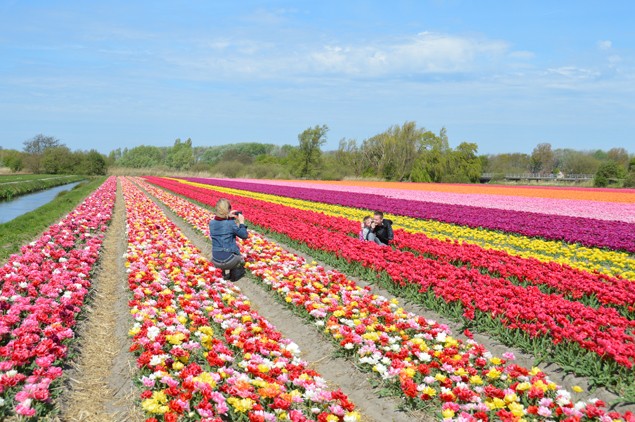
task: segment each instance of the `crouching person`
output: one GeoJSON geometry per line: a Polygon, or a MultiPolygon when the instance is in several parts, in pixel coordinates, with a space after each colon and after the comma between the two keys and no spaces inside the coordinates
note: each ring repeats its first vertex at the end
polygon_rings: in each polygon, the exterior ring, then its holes
{"type": "Polygon", "coordinates": [[[394,235],[392,225],[392,221],[384,218],[383,212],[379,211],[375,211],[371,225],[372,231],[375,236],[374,240],[377,244],[387,246],[385,245],[390,245],[394,238],[394,235]]]}
{"type": "Polygon", "coordinates": [[[209,222],[210,236],[212,243],[212,262],[216,268],[223,269],[223,278],[235,281],[239,280],[245,274],[244,261],[236,241],[236,236],[246,240],[248,235],[242,212],[231,209],[231,203],[226,199],[222,198],[216,203],[215,210],[215,217],[209,222]]]}

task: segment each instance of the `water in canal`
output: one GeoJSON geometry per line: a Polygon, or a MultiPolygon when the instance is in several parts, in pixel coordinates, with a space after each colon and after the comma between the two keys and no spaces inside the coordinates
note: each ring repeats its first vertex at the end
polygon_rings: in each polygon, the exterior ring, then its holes
{"type": "Polygon", "coordinates": [[[66,190],[69,190],[81,182],[75,182],[68,184],[59,186],[46,190],[19,196],[12,200],[8,201],[0,201],[0,224],[7,222],[21,215],[36,209],[54,199],[59,192],[66,190]]]}

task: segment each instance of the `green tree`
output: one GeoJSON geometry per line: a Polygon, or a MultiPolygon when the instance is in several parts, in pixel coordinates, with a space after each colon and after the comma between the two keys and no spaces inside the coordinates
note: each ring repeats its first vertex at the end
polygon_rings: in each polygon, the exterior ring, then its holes
{"type": "Polygon", "coordinates": [[[188,138],[184,143],[177,137],[172,148],[168,150],[166,158],[166,166],[179,170],[188,170],[194,163],[194,159],[192,145],[192,141],[188,138]]]}
{"type": "Polygon", "coordinates": [[[617,166],[622,168],[626,171],[628,171],[629,161],[629,155],[625,148],[611,148],[607,153],[607,158],[610,160],[616,162],[617,166]]]}
{"type": "Polygon", "coordinates": [[[329,129],[327,125],[317,126],[304,130],[298,137],[299,144],[296,157],[296,167],[298,176],[303,178],[314,176],[319,168],[321,156],[321,148],[326,142],[326,134],[329,129]]]}
{"type": "Polygon", "coordinates": [[[554,169],[555,163],[555,159],[554,154],[552,150],[551,144],[547,143],[541,143],[536,146],[532,152],[531,157],[530,164],[532,173],[551,174],[554,169]]]}
{"type": "Polygon", "coordinates": [[[355,139],[348,139],[343,138],[339,142],[338,148],[335,152],[333,158],[335,163],[342,171],[342,177],[351,176],[359,177],[362,175],[364,168],[362,155],[355,139]]]}
{"type": "Polygon", "coordinates": [[[558,168],[565,174],[595,174],[601,162],[590,152],[585,152],[569,149],[559,149],[554,151],[556,158],[558,168]]]}
{"type": "Polygon", "coordinates": [[[10,149],[8,150],[0,150],[1,155],[0,164],[9,168],[12,172],[16,172],[21,171],[24,167],[24,162],[23,162],[25,154],[19,151],[10,149]]]}
{"type": "Polygon", "coordinates": [[[487,155],[487,162],[482,162],[483,166],[483,172],[487,173],[508,174],[512,174],[525,173],[530,171],[530,155],[523,153],[501,153],[503,154],[487,155]]]}
{"type": "Polygon", "coordinates": [[[44,173],[53,174],[71,174],[75,173],[76,168],[79,163],[78,157],[74,155],[68,147],[64,146],[47,147],[42,154],[40,162],[41,168],[44,173]]]}
{"type": "Polygon", "coordinates": [[[129,150],[125,148],[121,158],[117,164],[123,167],[140,168],[145,168],[152,167],[164,164],[164,154],[160,147],[140,145],[129,150]]]}
{"type": "Polygon", "coordinates": [[[477,156],[478,147],[476,143],[471,143],[463,142],[457,146],[456,150],[452,151],[449,156],[449,164],[447,174],[442,177],[442,181],[456,183],[475,183],[479,181],[482,171],[481,162],[477,156]]]}
{"type": "Polygon", "coordinates": [[[611,181],[611,179],[617,179],[620,174],[620,170],[618,164],[613,161],[609,160],[600,164],[600,165],[594,177],[594,187],[606,187],[611,181]]]}
{"type": "Polygon", "coordinates": [[[42,134],[39,134],[31,139],[23,142],[24,146],[24,152],[27,154],[24,161],[25,166],[34,173],[40,173],[43,171],[41,162],[43,154],[47,149],[64,146],[57,138],[50,136],[46,136],[42,134]]]}
{"type": "Polygon", "coordinates": [[[449,158],[450,148],[446,129],[442,128],[438,136],[429,131],[425,133],[422,150],[416,160],[412,171],[411,180],[415,182],[440,182],[443,177],[447,172],[449,164],[449,158]]]}
{"type": "Polygon", "coordinates": [[[93,149],[85,153],[80,153],[80,161],[76,174],[97,175],[105,175],[107,168],[107,159],[100,153],[93,149]]]}

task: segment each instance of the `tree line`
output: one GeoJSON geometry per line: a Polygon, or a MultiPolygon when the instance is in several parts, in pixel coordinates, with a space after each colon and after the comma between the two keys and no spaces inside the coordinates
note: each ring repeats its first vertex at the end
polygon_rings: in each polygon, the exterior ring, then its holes
{"type": "Polygon", "coordinates": [[[601,149],[584,151],[569,149],[553,149],[550,143],[540,143],[533,150],[531,154],[517,153],[510,153],[481,156],[484,173],[491,173],[501,178],[506,174],[530,173],[544,175],[574,174],[579,175],[593,175],[593,184],[597,187],[605,187],[612,184],[627,187],[635,187],[635,155],[630,155],[625,148],[612,148],[607,151],[601,149]]]}
{"type": "Polygon", "coordinates": [[[11,149],[0,149],[0,166],[8,167],[13,172],[26,171],[37,174],[66,174],[89,175],[105,175],[107,171],[106,156],[93,149],[86,151],[72,151],[57,138],[40,134],[24,142],[23,152],[11,149]]]}
{"type": "Polygon", "coordinates": [[[94,150],[72,152],[56,138],[40,135],[24,142],[24,151],[0,150],[0,164],[16,171],[24,169],[34,173],[105,174],[108,168],[143,169],[148,172],[175,172],[202,173],[221,177],[272,178],[295,178],[337,180],[348,178],[359,178],[394,181],[417,182],[478,183],[483,173],[493,174],[495,183],[510,173],[535,173],[543,175],[578,174],[593,174],[595,186],[635,186],[635,157],[622,148],[614,148],[607,150],[579,151],[571,149],[553,149],[550,143],[539,143],[530,154],[510,153],[479,155],[477,143],[462,142],[454,148],[450,146],[446,128],[442,128],[438,134],[419,126],[411,120],[399,125],[393,125],[382,132],[359,142],[355,139],[340,139],[337,150],[323,151],[329,130],[328,125],[317,125],[306,129],[299,134],[296,145],[281,145],[253,142],[212,146],[194,146],[191,139],[182,140],[178,137],[170,147],[146,145],[113,150],[107,157],[94,150]]]}

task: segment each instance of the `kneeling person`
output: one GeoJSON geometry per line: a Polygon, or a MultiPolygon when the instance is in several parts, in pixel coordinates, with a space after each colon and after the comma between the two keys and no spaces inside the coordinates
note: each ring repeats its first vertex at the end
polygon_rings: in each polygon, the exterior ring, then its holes
{"type": "Polygon", "coordinates": [[[223,278],[235,281],[239,280],[245,273],[244,266],[244,260],[236,242],[237,237],[244,239],[248,238],[247,228],[244,222],[244,215],[239,211],[235,211],[231,210],[231,205],[227,199],[220,198],[215,207],[215,217],[209,222],[210,236],[212,243],[212,262],[214,266],[223,270],[223,278]]]}

